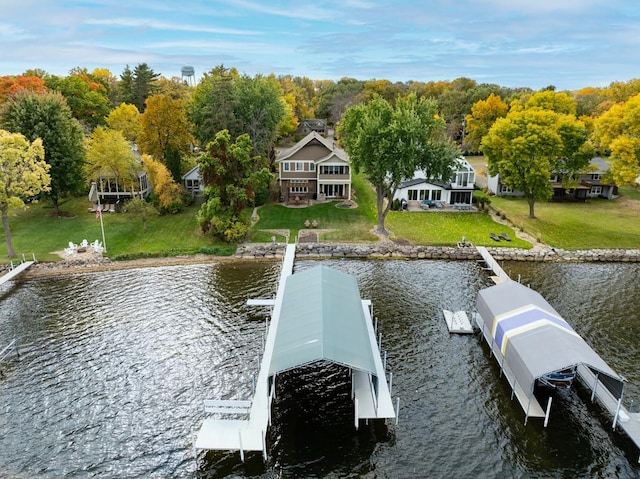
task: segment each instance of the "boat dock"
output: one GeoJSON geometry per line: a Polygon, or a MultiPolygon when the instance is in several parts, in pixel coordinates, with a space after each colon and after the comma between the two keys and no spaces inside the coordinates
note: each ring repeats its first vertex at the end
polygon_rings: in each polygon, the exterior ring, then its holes
{"type": "Polygon", "coordinates": [[[247,305],[271,307],[271,316],[252,400],[229,400],[209,399],[204,402],[205,412],[216,416],[204,418],[193,447],[197,450],[238,450],[244,462],[244,451],[262,451],[265,460],[267,456],[266,434],[271,421],[271,404],[274,397],[277,373],[322,360],[332,361],[350,368],[352,375],[352,398],[354,402],[354,422],[357,430],[360,419],[396,418],[396,414],[391,398],[391,392],[386,380],[385,365],[382,361],[371,315],[371,301],[360,299],[357,283],[354,277],[323,266],[319,266],[293,275],[296,245],[291,243],[286,249],[275,299],[248,300],[247,305]],[[311,297],[307,292],[311,290],[315,292],[311,297]]]}
{"type": "Polygon", "coordinates": [[[35,259],[31,261],[25,261],[24,257],[22,262],[16,266],[13,265],[13,262],[11,262],[10,270],[6,273],[0,277],[0,285],[12,279],[22,272],[27,269],[36,262],[35,259]]]}
{"type": "MultiPolygon", "coordinates": [[[[579,365],[577,369],[577,374],[584,384],[592,391],[591,400],[598,399],[601,405],[614,417],[613,426],[613,430],[618,426],[623,430],[640,450],[640,413],[633,413],[628,411],[626,407],[622,405],[622,401],[615,398],[598,377],[592,370],[584,365],[579,365]]],[[[640,453],[637,461],[640,463],[640,453]]]]}
{"type": "Polygon", "coordinates": [[[482,262],[486,265],[486,269],[491,271],[495,274],[490,278],[497,284],[501,282],[511,280],[509,276],[500,266],[497,262],[488,251],[486,247],[480,246],[476,246],[476,249],[482,258],[482,262]]]}

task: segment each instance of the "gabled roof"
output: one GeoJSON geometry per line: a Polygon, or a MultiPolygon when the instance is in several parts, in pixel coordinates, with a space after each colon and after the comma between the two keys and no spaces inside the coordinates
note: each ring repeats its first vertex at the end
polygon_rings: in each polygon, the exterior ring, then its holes
{"type": "Polygon", "coordinates": [[[525,391],[532,393],[536,379],[546,374],[563,370],[576,365],[583,364],[602,375],[607,376],[611,387],[607,386],[614,395],[621,393],[623,379],[609,367],[606,363],[539,293],[515,281],[506,281],[497,285],[483,289],[478,293],[476,307],[485,324],[491,327],[491,332],[516,380],[525,391]]]}
{"type": "Polygon", "coordinates": [[[188,178],[193,177],[199,178],[200,176],[199,167],[200,166],[196,165],[181,177],[183,180],[188,178]]]}
{"type": "Polygon", "coordinates": [[[355,277],[324,266],[319,266],[287,277],[283,297],[282,305],[269,373],[270,375],[322,360],[331,361],[376,375],[374,359],[359,291],[355,277]]]}
{"type": "Polygon", "coordinates": [[[348,161],[348,159],[344,151],[336,147],[333,141],[327,139],[315,131],[312,131],[297,143],[290,148],[279,151],[275,161],[279,162],[287,159],[294,155],[303,148],[313,142],[318,142],[328,150],[328,155],[322,159],[324,161],[333,153],[343,160],[348,161]]]}

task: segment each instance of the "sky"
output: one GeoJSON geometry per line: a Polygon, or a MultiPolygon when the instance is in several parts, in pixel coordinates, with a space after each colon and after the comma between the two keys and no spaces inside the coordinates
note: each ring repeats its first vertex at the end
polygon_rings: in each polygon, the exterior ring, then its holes
{"type": "Polygon", "coordinates": [[[636,0],[427,0],[419,1],[335,0],[311,1],[289,0],[119,0],[0,0],[0,75],[16,75],[35,67],[57,75],[67,75],[73,67],[107,68],[118,77],[127,64],[132,67],[143,62],[165,77],[181,77],[182,66],[194,66],[196,80],[216,66],[236,67],[240,73],[305,76],[314,79],[338,80],[343,77],[400,81],[439,81],[467,77],[482,83],[539,89],[553,84],[557,90],[576,90],[587,86],[602,87],[611,83],[640,77],[640,3],[636,0]]]}

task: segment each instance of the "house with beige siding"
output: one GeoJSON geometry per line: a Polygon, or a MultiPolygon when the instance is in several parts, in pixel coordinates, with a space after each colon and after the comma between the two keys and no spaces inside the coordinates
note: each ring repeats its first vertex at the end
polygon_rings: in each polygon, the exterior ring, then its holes
{"type": "Polygon", "coordinates": [[[278,151],[275,162],[278,173],[278,180],[280,188],[280,200],[286,202],[298,202],[312,200],[351,199],[351,167],[348,156],[344,150],[338,148],[333,140],[325,138],[313,130],[292,147],[278,151]]]}

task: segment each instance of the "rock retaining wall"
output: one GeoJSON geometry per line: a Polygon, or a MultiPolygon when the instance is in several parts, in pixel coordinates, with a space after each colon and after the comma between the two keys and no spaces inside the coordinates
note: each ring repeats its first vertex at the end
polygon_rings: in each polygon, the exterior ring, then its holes
{"type": "MultiPolygon", "coordinates": [[[[345,243],[304,243],[297,246],[296,257],[301,259],[306,258],[351,258],[374,259],[378,258],[417,259],[440,259],[469,260],[482,259],[474,247],[413,246],[399,245],[392,243],[375,243],[371,244],[357,243],[353,244],[345,243]]],[[[545,247],[537,247],[529,250],[525,249],[510,248],[488,247],[489,253],[498,261],[511,260],[515,261],[548,262],[640,262],[640,249],[632,250],[615,249],[605,250],[588,250],[568,251],[545,247]]],[[[236,258],[280,258],[284,256],[285,244],[255,244],[241,244],[236,251],[236,258]]]]}

